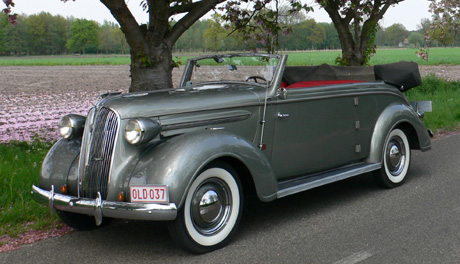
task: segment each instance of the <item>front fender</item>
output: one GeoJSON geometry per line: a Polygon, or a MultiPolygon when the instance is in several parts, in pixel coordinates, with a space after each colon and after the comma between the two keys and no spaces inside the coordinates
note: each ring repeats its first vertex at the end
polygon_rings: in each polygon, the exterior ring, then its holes
{"type": "Polygon", "coordinates": [[[181,135],[173,138],[159,145],[141,157],[131,176],[129,185],[151,185],[160,184],[169,186],[170,201],[181,207],[185,198],[185,194],[194,179],[207,164],[219,158],[226,157],[231,157],[237,159],[245,165],[249,170],[255,185],[258,196],[263,201],[270,201],[276,198],[277,189],[276,178],[273,170],[264,153],[246,140],[230,133],[222,131],[201,131],[181,135]]]}
{"type": "Polygon", "coordinates": [[[416,133],[412,135],[406,135],[408,136],[418,137],[413,141],[418,142],[418,146],[411,146],[411,148],[415,148],[424,151],[431,149],[431,140],[425,126],[421,120],[413,110],[413,109],[406,105],[395,103],[386,107],[379,117],[374,128],[370,148],[370,152],[369,156],[365,161],[369,163],[381,163],[383,156],[383,148],[387,137],[391,130],[402,124],[409,124],[416,133]]]}
{"type": "Polygon", "coordinates": [[[81,139],[69,140],[61,139],[55,143],[46,156],[43,162],[41,169],[39,183],[40,188],[47,190],[51,190],[51,185],[56,185],[56,192],[60,192],[62,185],[67,184],[69,194],[78,195],[77,184],[78,166],[81,143],[81,139]]]}

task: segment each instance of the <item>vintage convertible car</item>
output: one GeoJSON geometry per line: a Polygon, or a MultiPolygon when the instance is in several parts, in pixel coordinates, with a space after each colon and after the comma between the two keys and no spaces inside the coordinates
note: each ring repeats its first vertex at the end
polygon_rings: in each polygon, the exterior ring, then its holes
{"type": "Polygon", "coordinates": [[[42,165],[39,186],[32,186],[33,197],[39,202],[49,206],[51,213],[55,210],[66,224],[80,230],[95,228],[112,218],[167,221],[171,235],[180,244],[192,252],[203,253],[225,246],[234,234],[242,214],[243,194],[255,193],[261,201],[267,202],[313,188],[372,171],[379,184],[390,189],[402,184],[407,174],[411,159],[411,149],[425,151],[431,148],[430,132],[420,120],[431,105],[426,102],[409,103],[402,92],[421,84],[417,65],[409,62],[369,67],[341,67],[324,65],[318,66],[286,67],[287,55],[245,54],[229,54],[202,57],[188,61],[178,88],[148,92],[121,94],[107,94],[91,109],[86,117],[71,114],[63,117],[58,127],[62,137],[49,152],[42,165]]]}

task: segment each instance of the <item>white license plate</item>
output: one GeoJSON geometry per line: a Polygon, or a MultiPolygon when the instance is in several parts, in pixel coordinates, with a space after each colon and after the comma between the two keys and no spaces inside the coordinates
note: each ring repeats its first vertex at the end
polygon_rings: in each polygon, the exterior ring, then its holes
{"type": "Polygon", "coordinates": [[[167,186],[131,186],[130,189],[131,202],[139,202],[160,203],[168,203],[169,201],[167,186]]]}

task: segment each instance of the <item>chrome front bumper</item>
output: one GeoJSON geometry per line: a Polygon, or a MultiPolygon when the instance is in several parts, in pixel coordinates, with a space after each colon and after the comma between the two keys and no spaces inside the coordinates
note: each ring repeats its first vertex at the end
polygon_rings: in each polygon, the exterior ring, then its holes
{"type": "Polygon", "coordinates": [[[140,220],[174,220],[177,215],[177,208],[174,203],[164,204],[142,203],[118,202],[101,200],[100,193],[96,199],[82,198],[56,193],[55,194],[53,185],[51,191],[44,190],[34,185],[32,187],[32,195],[33,199],[42,204],[48,205],[50,209],[51,215],[54,211],[54,209],[70,212],[95,216],[96,224],[100,226],[103,217],[140,220]]]}

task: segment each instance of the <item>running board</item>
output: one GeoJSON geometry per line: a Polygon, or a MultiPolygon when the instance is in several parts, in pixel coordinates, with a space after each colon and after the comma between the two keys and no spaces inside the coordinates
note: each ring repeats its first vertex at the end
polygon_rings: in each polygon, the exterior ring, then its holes
{"type": "Polygon", "coordinates": [[[355,176],[377,170],[381,168],[381,163],[370,164],[366,163],[360,163],[354,165],[340,168],[336,170],[326,172],[321,174],[317,174],[310,176],[305,176],[292,180],[281,182],[278,184],[278,188],[277,197],[280,198],[325,185],[331,183],[346,179],[355,176]]]}

